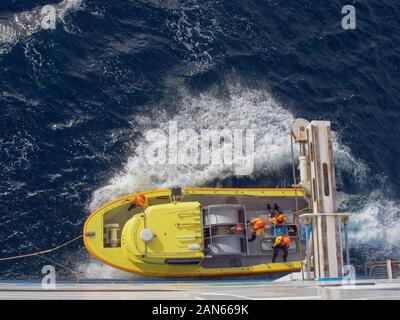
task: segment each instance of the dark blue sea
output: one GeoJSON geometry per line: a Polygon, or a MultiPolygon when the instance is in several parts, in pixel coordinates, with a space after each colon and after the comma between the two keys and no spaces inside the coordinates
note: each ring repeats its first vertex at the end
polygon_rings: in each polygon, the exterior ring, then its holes
{"type": "MultiPolygon", "coordinates": [[[[400,257],[400,8],[398,0],[302,0],[213,0],[128,0],[120,1],[98,0],[0,0],[0,258],[52,248],[82,233],[83,223],[91,211],[108,201],[135,191],[174,186],[263,187],[290,186],[292,182],[289,128],[296,116],[312,120],[331,120],[333,129],[339,207],[342,212],[352,212],[350,232],[352,262],[361,272],[364,261],[400,257]],[[167,128],[171,120],[181,128],[201,129],[250,128],[255,130],[255,172],[248,176],[236,176],[232,171],[183,166],[153,167],[144,156],[147,143],[143,135],[152,128],[167,128]],[[48,4],[56,6],[56,29],[41,29],[41,7],[48,4]],[[356,30],[343,30],[341,8],[347,4],[356,6],[356,30]]],[[[88,254],[79,241],[45,257],[83,274],[85,278],[126,278],[133,277],[103,265],[88,254]]],[[[36,278],[41,276],[41,267],[50,262],[39,257],[0,262],[0,279],[36,278]]],[[[65,277],[71,276],[71,272],[57,265],[57,270],[65,277]]]]}

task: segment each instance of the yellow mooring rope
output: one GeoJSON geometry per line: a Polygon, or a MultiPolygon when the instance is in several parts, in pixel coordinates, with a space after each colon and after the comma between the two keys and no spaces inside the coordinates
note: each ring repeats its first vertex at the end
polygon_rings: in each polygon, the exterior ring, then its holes
{"type": "Polygon", "coordinates": [[[10,257],[0,258],[0,261],[12,260],[24,258],[28,257],[37,256],[48,253],[53,252],[75,241],[83,237],[83,235],[81,235],[77,237],[64,243],[60,245],[53,248],[41,251],[34,253],[27,254],[15,256],[10,257]]]}

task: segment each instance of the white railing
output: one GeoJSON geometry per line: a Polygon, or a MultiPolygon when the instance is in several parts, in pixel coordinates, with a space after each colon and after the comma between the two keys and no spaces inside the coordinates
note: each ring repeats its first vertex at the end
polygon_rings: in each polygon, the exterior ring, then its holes
{"type": "Polygon", "coordinates": [[[396,261],[388,260],[384,261],[369,261],[365,263],[365,276],[370,278],[377,277],[384,277],[390,280],[396,277],[400,277],[400,260],[396,261]]]}
{"type": "MultiPolygon", "coordinates": [[[[311,279],[311,251],[310,249],[312,246],[308,229],[308,224],[319,217],[323,216],[324,217],[329,216],[336,217],[341,220],[343,224],[344,228],[343,228],[345,240],[345,245],[346,265],[350,265],[349,247],[348,234],[348,229],[347,225],[349,220],[350,213],[303,213],[299,217],[303,222],[306,226],[305,231],[306,229],[306,259],[305,263],[307,272],[307,279],[311,279]]],[[[341,235],[342,231],[341,224],[339,224],[339,230],[341,235]]],[[[341,252],[343,250],[341,246],[341,252]]],[[[340,240],[340,244],[342,243],[340,240]]]]}

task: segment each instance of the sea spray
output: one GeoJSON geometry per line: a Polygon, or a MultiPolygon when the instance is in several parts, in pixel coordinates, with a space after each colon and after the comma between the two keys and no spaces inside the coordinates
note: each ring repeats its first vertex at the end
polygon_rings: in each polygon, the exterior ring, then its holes
{"type": "Polygon", "coordinates": [[[82,8],[83,0],[64,0],[60,3],[55,5],[49,5],[37,7],[31,10],[10,14],[4,21],[0,22],[0,54],[8,53],[13,47],[16,44],[20,41],[29,37],[33,34],[39,32],[40,30],[53,29],[57,29],[57,23],[61,21],[65,23],[65,18],[66,14],[72,11],[78,10],[82,8]]]}
{"type": "MultiPolygon", "coordinates": [[[[170,121],[176,122],[179,128],[189,128],[199,132],[203,129],[253,129],[255,134],[254,176],[262,173],[273,174],[279,174],[282,168],[291,164],[290,138],[289,134],[291,125],[294,120],[294,116],[266,91],[245,88],[235,83],[229,83],[228,88],[228,94],[224,97],[217,96],[212,91],[194,96],[185,90],[174,103],[178,105],[178,112],[171,115],[166,110],[168,106],[161,108],[154,108],[155,112],[149,116],[135,116],[132,123],[138,127],[133,129],[136,133],[157,128],[167,132],[170,121]]],[[[221,179],[235,175],[229,167],[217,167],[194,164],[190,165],[172,165],[158,166],[147,163],[145,150],[149,147],[149,143],[143,136],[135,140],[133,155],[128,158],[125,166],[120,172],[116,173],[106,185],[96,190],[93,195],[88,208],[92,210],[109,201],[127,194],[149,189],[170,187],[178,185],[188,187],[201,186],[217,177],[221,179]]],[[[335,156],[339,170],[356,177],[365,176],[366,166],[362,161],[354,158],[349,149],[344,146],[337,140],[335,134],[334,139],[335,156]]]]}

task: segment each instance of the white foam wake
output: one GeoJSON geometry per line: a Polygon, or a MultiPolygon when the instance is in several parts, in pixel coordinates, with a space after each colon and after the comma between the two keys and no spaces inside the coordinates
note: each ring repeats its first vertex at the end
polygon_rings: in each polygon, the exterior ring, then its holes
{"type": "MultiPolygon", "coordinates": [[[[178,129],[189,128],[199,131],[203,129],[253,129],[255,133],[255,168],[253,176],[268,173],[279,173],[281,169],[291,163],[290,139],[289,132],[294,116],[266,91],[262,90],[247,89],[238,84],[230,84],[226,94],[222,97],[213,92],[197,95],[193,95],[184,91],[176,102],[177,112],[171,115],[165,111],[157,111],[149,117],[136,117],[133,122],[137,127],[133,130],[140,132],[155,128],[160,128],[167,133],[169,121],[177,121],[178,129]]],[[[119,172],[104,186],[95,191],[88,208],[93,210],[104,203],[121,196],[138,191],[157,188],[176,186],[201,186],[217,178],[221,179],[235,175],[229,166],[216,167],[196,165],[176,165],[156,166],[146,162],[145,151],[150,144],[143,138],[135,139],[133,155],[128,159],[124,168],[119,172]]],[[[354,158],[348,149],[340,144],[334,136],[334,147],[337,151],[337,159],[340,167],[347,172],[356,176],[363,175],[365,170],[363,163],[354,158]]],[[[166,109],[170,106],[165,105],[163,109],[158,106],[153,110],[166,109]]]]}
{"type": "Polygon", "coordinates": [[[85,279],[108,279],[106,280],[112,279],[129,280],[134,279],[140,277],[134,274],[123,271],[101,263],[97,261],[86,263],[82,263],[78,264],[76,268],[78,272],[82,274],[85,279]]]}
{"type": "Polygon", "coordinates": [[[398,248],[400,240],[400,201],[390,200],[386,198],[382,190],[375,190],[366,194],[358,195],[352,195],[341,193],[338,196],[339,207],[351,212],[350,227],[349,234],[351,247],[356,247],[362,244],[377,248],[382,248],[387,251],[398,248]]]}
{"type": "MultiPolygon", "coordinates": [[[[176,121],[179,128],[205,129],[236,128],[244,129],[253,128],[255,132],[255,174],[280,174],[282,168],[291,164],[290,138],[289,132],[294,116],[266,91],[249,89],[237,84],[230,84],[226,93],[223,97],[211,91],[197,96],[184,91],[178,100],[173,102],[178,108],[172,115],[165,111],[155,111],[150,117],[136,117],[132,123],[136,126],[132,131],[141,132],[154,128],[160,128],[167,131],[169,121],[176,121]]],[[[104,203],[124,195],[142,190],[174,186],[201,186],[217,178],[225,178],[234,174],[227,168],[214,169],[216,168],[196,166],[152,166],[147,162],[143,151],[149,144],[144,138],[135,139],[134,151],[121,171],[115,174],[106,185],[95,191],[88,207],[93,210],[104,203]]],[[[395,247],[400,239],[400,220],[399,203],[387,199],[381,191],[376,190],[371,193],[357,195],[338,192],[338,210],[351,213],[350,236],[352,248],[362,244],[388,248],[395,247]]],[[[338,133],[333,133],[333,143],[337,177],[346,175],[359,186],[366,186],[369,168],[360,160],[356,158],[348,147],[342,144],[338,133]]],[[[162,108],[155,105],[154,110],[169,109],[169,103],[162,108]]],[[[89,267],[87,271],[89,275],[95,274],[89,267]]]]}
{"type": "MultiPolygon", "coordinates": [[[[42,29],[42,22],[47,13],[43,10],[43,6],[27,11],[12,14],[6,18],[3,22],[0,23],[0,54],[8,53],[13,46],[20,41],[36,33],[42,29]]],[[[55,9],[56,17],[56,22],[64,21],[65,15],[69,12],[82,8],[83,0],[64,0],[58,4],[52,5],[55,9]]]]}

